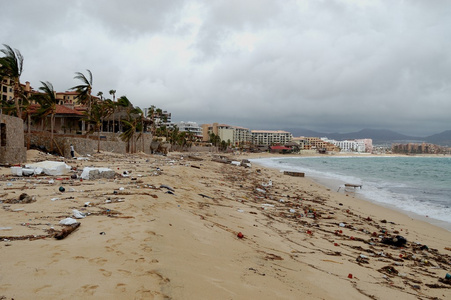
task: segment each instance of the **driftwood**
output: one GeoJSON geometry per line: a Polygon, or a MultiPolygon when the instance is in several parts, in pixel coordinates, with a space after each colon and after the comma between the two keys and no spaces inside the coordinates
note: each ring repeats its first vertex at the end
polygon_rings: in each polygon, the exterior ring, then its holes
{"type": "Polygon", "coordinates": [[[286,175],[298,177],[304,177],[305,175],[305,173],[300,172],[284,171],[284,175],[286,175]]]}
{"type": "Polygon", "coordinates": [[[56,233],[54,237],[59,240],[61,240],[65,238],[77,229],[81,224],[82,223],[78,222],[71,225],[66,225],[66,229],[65,227],[61,232],[56,233]]]}
{"type": "Polygon", "coordinates": [[[202,158],[190,155],[189,154],[188,159],[198,161],[203,161],[203,159],[202,158]]]}

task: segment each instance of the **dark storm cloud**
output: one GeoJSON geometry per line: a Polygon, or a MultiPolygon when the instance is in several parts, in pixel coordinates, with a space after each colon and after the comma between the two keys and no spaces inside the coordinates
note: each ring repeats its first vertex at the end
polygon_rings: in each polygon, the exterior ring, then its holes
{"type": "Polygon", "coordinates": [[[136,106],[147,107],[153,104],[172,112],[175,120],[230,123],[251,128],[277,129],[298,127],[326,131],[351,131],[369,127],[391,129],[411,134],[428,134],[450,129],[449,114],[451,110],[450,92],[451,56],[451,28],[449,18],[451,6],[448,1],[275,1],[271,0],[253,1],[73,1],[2,1],[0,41],[19,49],[25,57],[24,81],[29,80],[36,89],[42,79],[51,81],[58,90],[65,90],[77,83],[73,79],[74,72],[89,69],[94,73],[94,89],[108,94],[109,89],[116,89],[119,95],[127,95],[136,106]]]}

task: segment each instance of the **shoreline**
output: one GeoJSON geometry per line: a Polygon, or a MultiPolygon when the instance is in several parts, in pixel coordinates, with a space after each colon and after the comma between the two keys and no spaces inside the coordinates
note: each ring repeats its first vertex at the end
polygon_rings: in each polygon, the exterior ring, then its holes
{"type": "MultiPolygon", "coordinates": [[[[441,228],[451,232],[451,223],[419,214],[418,213],[402,209],[393,204],[379,202],[359,193],[358,190],[347,192],[353,194],[362,200],[379,206],[391,210],[399,212],[407,216],[430,224],[441,228]]],[[[310,176],[306,173],[306,177],[321,185],[323,185],[325,189],[333,189],[338,187],[338,193],[341,187],[344,183],[341,180],[323,177],[319,175],[310,176]]],[[[255,161],[257,159],[264,159],[271,158],[275,159],[284,158],[319,157],[326,157],[323,155],[316,155],[308,156],[304,155],[290,156],[284,156],[269,154],[268,156],[260,157],[248,157],[253,163],[282,172],[282,170],[276,167],[266,166],[255,161]]],[[[413,157],[415,156],[403,155],[373,155],[369,154],[364,157],[413,157]]],[[[444,157],[441,155],[419,155],[415,157],[444,157]]],[[[339,157],[363,157],[360,155],[345,155],[344,153],[339,157]]],[[[336,157],[336,155],[327,155],[327,157],[336,157]]]]}
{"type": "MultiPolygon", "coordinates": [[[[31,203],[3,203],[0,212],[0,229],[0,249],[0,298],[7,300],[36,298],[137,299],[332,299],[447,298],[451,284],[441,282],[451,267],[451,235],[448,231],[349,195],[339,194],[310,179],[282,175],[277,170],[259,166],[247,168],[219,162],[212,153],[172,153],[166,157],[142,154],[124,155],[103,152],[94,154],[85,160],[63,160],[79,173],[86,167],[109,167],[117,173],[112,179],[74,180],[69,176],[11,177],[9,169],[1,168],[3,200],[17,200],[23,192],[33,196],[36,201],[31,203]],[[87,214],[78,229],[61,241],[42,234],[50,228],[60,230],[59,220],[73,215],[73,208],[87,214]],[[381,241],[400,234],[408,240],[402,248],[386,244],[381,241]],[[66,192],[58,191],[64,185],[66,192]]],[[[30,162],[61,159],[46,154],[29,151],[30,162]]]]}

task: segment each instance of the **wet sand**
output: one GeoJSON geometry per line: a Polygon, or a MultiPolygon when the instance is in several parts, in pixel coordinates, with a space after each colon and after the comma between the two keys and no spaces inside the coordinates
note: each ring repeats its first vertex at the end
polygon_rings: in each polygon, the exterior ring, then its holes
{"type": "MultiPolygon", "coordinates": [[[[451,271],[451,232],[357,198],[353,193],[338,193],[316,183],[308,178],[286,176],[277,171],[254,165],[249,168],[214,161],[214,154],[171,154],[166,157],[141,154],[127,156],[101,152],[83,160],[65,160],[79,175],[85,166],[108,167],[117,173],[114,179],[83,180],[70,178],[70,174],[62,176],[12,177],[9,168],[1,168],[0,197],[3,203],[0,212],[0,299],[229,299],[394,299],[447,299],[451,294],[451,283],[443,278],[451,271]],[[74,208],[88,216],[78,220],[82,225],[63,240],[54,239],[54,232],[64,229],[58,222],[73,215],[74,208]],[[397,235],[405,237],[408,243],[402,247],[383,244],[382,239],[397,235]],[[24,192],[37,201],[29,203],[17,201],[24,192]],[[64,192],[59,191],[60,186],[66,187],[64,192]]],[[[29,150],[29,161],[55,160],[59,158],[29,150]]]]}

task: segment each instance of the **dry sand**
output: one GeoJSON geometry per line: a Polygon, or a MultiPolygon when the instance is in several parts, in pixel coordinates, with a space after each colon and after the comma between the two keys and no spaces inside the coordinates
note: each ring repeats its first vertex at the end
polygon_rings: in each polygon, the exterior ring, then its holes
{"type": "MultiPolygon", "coordinates": [[[[0,299],[272,299],[446,299],[451,297],[451,280],[444,280],[446,273],[451,273],[451,232],[357,198],[353,193],[337,193],[317,184],[308,178],[292,177],[273,170],[254,165],[248,168],[212,161],[213,154],[199,154],[202,160],[194,159],[185,154],[171,154],[166,157],[141,154],[124,156],[110,153],[101,153],[84,160],[65,160],[79,174],[85,166],[108,167],[117,173],[114,179],[81,180],[63,176],[12,177],[9,168],[0,168],[0,197],[2,208],[0,212],[0,299]],[[90,215],[78,220],[82,225],[63,240],[53,239],[54,231],[62,231],[59,220],[72,216],[73,208],[90,215]],[[381,243],[382,238],[400,234],[409,241],[403,248],[381,243]],[[37,201],[28,204],[17,200],[24,192],[37,201]],[[272,187],[263,187],[268,181],[272,179],[272,187]],[[122,177],[124,171],[130,172],[128,177],[122,177]],[[164,185],[174,189],[172,195],[164,185]],[[58,191],[60,186],[65,186],[65,192],[58,191]],[[237,236],[241,231],[243,238],[237,236]]],[[[29,162],[59,159],[36,151],[28,151],[29,162]]]]}

